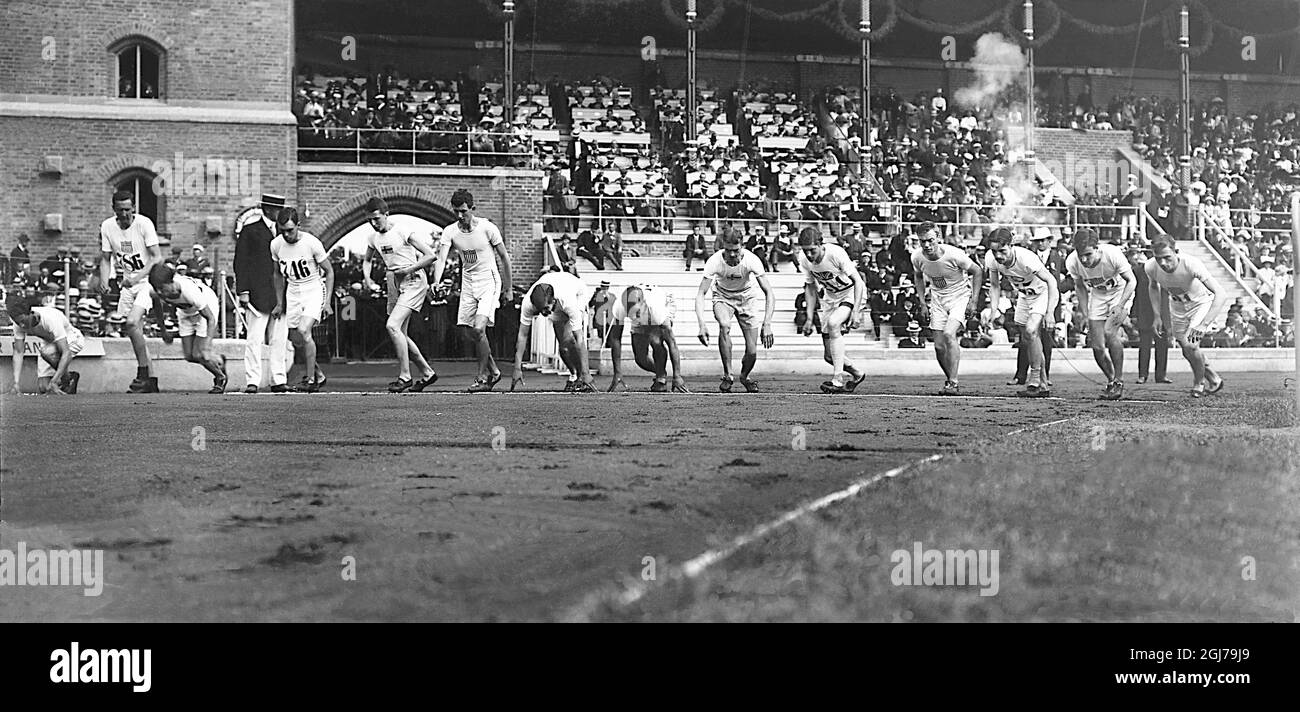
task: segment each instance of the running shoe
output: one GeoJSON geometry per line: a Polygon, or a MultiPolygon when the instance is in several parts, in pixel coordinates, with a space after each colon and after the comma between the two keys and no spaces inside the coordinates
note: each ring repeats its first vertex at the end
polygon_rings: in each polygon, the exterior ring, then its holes
{"type": "Polygon", "coordinates": [[[837,384],[832,381],[826,381],[821,384],[820,388],[824,393],[833,394],[841,394],[847,392],[844,385],[837,384]]]}
{"type": "Polygon", "coordinates": [[[1212,394],[1220,392],[1226,383],[1220,375],[1213,384],[1210,384],[1206,391],[1207,394],[1212,394]]]}
{"type": "Polygon", "coordinates": [[[412,380],[408,378],[400,378],[388,384],[388,391],[391,393],[400,393],[409,389],[412,385],[412,380]]]}
{"type": "Polygon", "coordinates": [[[491,391],[502,378],[502,373],[498,372],[494,378],[483,380],[478,380],[467,389],[470,393],[485,392],[491,391]]]}
{"type": "Polygon", "coordinates": [[[731,393],[735,380],[733,376],[722,376],[719,388],[720,392],[727,393],[731,393]]]}
{"type": "MultiPolygon", "coordinates": [[[[439,380],[436,371],[427,377],[419,379],[412,384],[409,390],[412,392],[422,392],[425,388],[439,380]]],[[[325,381],[321,380],[318,385],[323,385],[325,381]]]]}
{"type": "Polygon", "coordinates": [[[752,379],[741,377],[739,380],[741,384],[745,387],[746,391],[750,393],[755,393],[760,391],[758,382],[752,379]]]}
{"type": "Polygon", "coordinates": [[[843,387],[845,393],[853,393],[859,385],[860,385],[865,381],[866,377],[865,372],[860,372],[858,376],[846,382],[843,387]]]}
{"type": "Polygon", "coordinates": [[[219,377],[214,377],[213,382],[213,387],[210,389],[209,394],[224,394],[226,386],[228,382],[228,376],[224,374],[219,377]]]}

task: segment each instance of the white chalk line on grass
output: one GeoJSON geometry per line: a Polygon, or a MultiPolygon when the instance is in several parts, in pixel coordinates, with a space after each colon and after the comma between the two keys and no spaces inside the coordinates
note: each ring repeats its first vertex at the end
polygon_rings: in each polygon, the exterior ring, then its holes
{"type": "MultiPolygon", "coordinates": [[[[669,570],[660,581],[649,582],[632,580],[624,584],[621,590],[611,593],[608,588],[594,592],[561,618],[567,622],[587,622],[605,601],[610,601],[624,607],[633,604],[649,593],[653,585],[681,579],[693,579],[711,566],[727,559],[737,551],[789,523],[851,497],[885,479],[893,478],[913,468],[937,462],[946,457],[946,453],[935,453],[928,456],[858,480],[842,489],[819,498],[783,514],[775,519],[757,526],[748,533],[738,536],[725,546],[707,551],[669,570]]],[[[1016,429],[1001,436],[1010,437],[1030,430],[1043,429],[1076,419],[1071,417],[1016,429]]]]}

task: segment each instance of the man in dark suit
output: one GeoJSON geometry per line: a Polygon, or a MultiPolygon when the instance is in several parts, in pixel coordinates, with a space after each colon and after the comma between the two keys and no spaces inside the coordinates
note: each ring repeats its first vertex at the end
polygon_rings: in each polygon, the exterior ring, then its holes
{"type": "Polygon", "coordinates": [[[30,239],[26,233],[19,235],[16,245],[10,253],[7,268],[3,275],[6,283],[27,270],[32,260],[28,245],[30,239]]]}
{"type": "Polygon", "coordinates": [[[1169,342],[1168,337],[1156,334],[1153,327],[1154,310],[1147,291],[1149,281],[1145,272],[1146,255],[1140,250],[1132,248],[1129,252],[1130,263],[1138,281],[1130,316],[1139,333],[1139,351],[1138,376],[1136,383],[1141,384],[1146,383],[1149,371],[1152,349],[1155,349],[1155,378],[1158,383],[1173,383],[1166,377],[1169,342]]]}
{"type": "Polygon", "coordinates": [[[245,224],[237,236],[234,258],[237,292],[245,313],[247,328],[245,355],[246,393],[256,393],[262,381],[263,345],[269,342],[270,384],[272,392],[288,392],[285,360],[288,332],[284,311],[283,295],[274,287],[274,277],[277,267],[270,251],[270,244],[276,235],[275,221],[285,204],[285,197],[264,193],[261,205],[261,216],[245,224]]]}

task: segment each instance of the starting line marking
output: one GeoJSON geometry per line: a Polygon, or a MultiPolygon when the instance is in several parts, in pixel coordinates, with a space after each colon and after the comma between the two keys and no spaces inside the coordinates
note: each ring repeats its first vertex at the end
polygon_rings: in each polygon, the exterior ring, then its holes
{"type": "MultiPolygon", "coordinates": [[[[937,462],[946,457],[947,453],[935,453],[928,456],[858,480],[843,489],[821,497],[754,528],[749,533],[738,536],[723,547],[706,551],[678,566],[670,569],[662,578],[662,582],[694,578],[711,566],[728,558],[740,549],[791,522],[853,496],[884,479],[895,477],[913,468],[937,462]]],[[[586,622],[602,603],[612,602],[621,607],[633,604],[648,594],[654,585],[663,585],[658,581],[651,583],[632,580],[624,584],[621,590],[611,591],[607,588],[590,594],[561,619],[566,622],[586,622]]],[[[1002,435],[1008,437],[1031,430],[1048,428],[1075,419],[1065,418],[1036,425],[1019,428],[1002,435]]]]}
{"type": "MultiPolygon", "coordinates": [[[[632,391],[610,393],[602,391],[586,394],[571,394],[560,390],[550,391],[489,391],[474,393],[463,391],[436,391],[390,393],[386,391],[319,391],[314,393],[296,392],[277,393],[265,392],[249,394],[238,391],[230,391],[223,395],[254,396],[358,396],[474,396],[479,397],[487,395],[502,396],[554,395],[648,397],[664,398],[685,396],[738,397],[771,395],[786,396],[814,396],[830,398],[889,398],[938,399],[954,402],[966,400],[1057,401],[1093,401],[1104,402],[1100,398],[1084,396],[1070,398],[1059,396],[1032,398],[1010,395],[975,395],[943,396],[935,394],[907,394],[873,393],[829,394],[814,392],[786,392],[768,391],[755,394],[745,393],[698,392],[685,393],[632,391]]],[[[1167,404],[1172,401],[1126,398],[1113,402],[1137,404],[1167,404]]]]}

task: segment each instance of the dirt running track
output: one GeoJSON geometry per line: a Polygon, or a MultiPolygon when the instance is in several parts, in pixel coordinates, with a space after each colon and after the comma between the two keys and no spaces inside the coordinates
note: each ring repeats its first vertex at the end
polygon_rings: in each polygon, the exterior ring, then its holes
{"type": "MultiPolygon", "coordinates": [[[[1168,403],[1099,403],[1093,386],[1077,377],[1057,380],[1058,401],[997,398],[932,399],[805,394],[820,378],[771,380],[765,393],[674,395],[459,394],[355,395],[340,393],[277,396],[85,395],[69,398],[4,398],[0,548],[104,548],[107,586],[97,599],[68,588],[12,587],[0,599],[0,621],[251,621],[553,620],[593,591],[639,574],[648,555],[662,571],[781,513],[869,474],[1037,423],[1114,409],[1158,417],[1168,403]],[[344,556],[356,557],[356,581],[342,580],[344,556]],[[794,427],[805,428],[806,451],[792,448],[794,427]]],[[[935,388],[935,379],[881,380],[862,389],[874,393],[916,394],[935,388]]],[[[1130,388],[1130,397],[1185,403],[1185,383],[1130,388]]],[[[965,385],[972,393],[1003,396],[1013,391],[995,379],[972,379],[965,385]]],[[[1234,383],[1281,389],[1280,375],[1235,376],[1234,383]]],[[[559,379],[533,376],[529,388],[556,387],[559,379]]]]}

